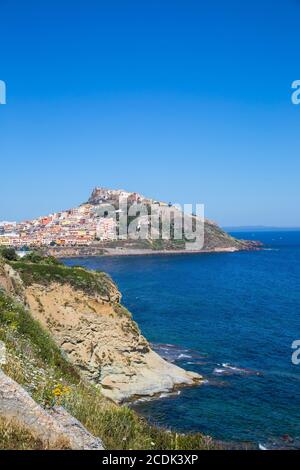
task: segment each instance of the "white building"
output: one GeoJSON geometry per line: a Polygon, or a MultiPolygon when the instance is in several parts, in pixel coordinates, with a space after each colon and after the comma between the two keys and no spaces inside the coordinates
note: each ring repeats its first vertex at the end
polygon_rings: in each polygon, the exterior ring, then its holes
{"type": "Polygon", "coordinates": [[[117,226],[116,222],[114,218],[101,218],[98,223],[97,226],[97,236],[101,241],[108,240],[116,240],[117,238],[116,228],[117,226]]]}

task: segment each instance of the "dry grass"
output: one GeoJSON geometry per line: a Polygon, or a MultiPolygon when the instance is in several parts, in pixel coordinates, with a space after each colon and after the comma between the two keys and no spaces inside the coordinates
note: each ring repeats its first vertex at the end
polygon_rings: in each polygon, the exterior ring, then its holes
{"type": "Polygon", "coordinates": [[[46,448],[41,441],[37,439],[27,430],[15,423],[6,421],[0,417],[0,450],[42,450],[46,448]]]}
{"type": "Polygon", "coordinates": [[[119,406],[104,398],[95,387],[87,387],[81,384],[68,397],[65,403],[65,407],[95,435],[101,437],[107,449],[118,450],[147,450],[151,449],[160,450],[206,450],[219,448],[210,437],[199,434],[181,434],[177,433],[151,425],[134,411],[127,406],[119,406]]]}
{"type": "Polygon", "coordinates": [[[56,442],[50,445],[35,437],[29,430],[24,427],[20,426],[17,422],[12,421],[8,421],[0,417],[0,450],[70,450],[70,444],[67,440],[62,438],[58,438],[56,442]]]}

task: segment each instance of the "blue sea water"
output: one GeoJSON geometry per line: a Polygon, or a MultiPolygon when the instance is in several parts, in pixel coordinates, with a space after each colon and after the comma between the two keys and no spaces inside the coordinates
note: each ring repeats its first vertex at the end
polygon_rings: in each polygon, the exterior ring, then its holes
{"type": "Polygon", "coordinates": [[[207,380],[206,384],[198,387],[184,389],[178,394],[151,401],[137,403],[135,407],[146,416],[158,424],[181,431],[200,431],[219,439],[229,441],[249,441],[255,443],[274,443],[281,448],[291,441],[296,446],[300,445],[300,366],[293,365],[291,359],[292,352],[291,345],[295,339],[300,339],[300,231],[284,232],[234,233],[240,238],[261,240],[265,245],[262,251],[216,254],[191,254],[164,256],[119,257],[106,257],[65,260],[68,265],[81,264],[89,268],[107,271],[117,283],[123,294],[123,302],[132,313],[143,333],[163,356],[183,367],[201,373],[207,380]]]}

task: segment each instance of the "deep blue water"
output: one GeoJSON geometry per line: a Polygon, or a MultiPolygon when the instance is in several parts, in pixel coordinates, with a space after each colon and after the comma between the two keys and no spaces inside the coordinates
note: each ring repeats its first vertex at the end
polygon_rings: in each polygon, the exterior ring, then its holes
{"type": "Polygon", "coordinates": [[[200,431],[219,439],[239,441],[243,440],[264,443],[271,439],[281,445],[282,436],[289,436],[297,441],[300,437],[300,367],[291,363],[291,344],[296,339],[300,339],[300,232],[289,232],[269,232],[233,234],[241,238],[258,239],[265,243],[266,249],[261,251],[220,254],[95,258],[68,260],[66,264],[81,264],[87,267],[106,271],[114,278],[123,294],[123,302],[132,313],[145,335],[165,357],[188,369],[202,373],[209,380],[204,386],[182,390],[180,394],[157,400],[136,404],[138,410],[158,423],[182,431],[200,431]]]}

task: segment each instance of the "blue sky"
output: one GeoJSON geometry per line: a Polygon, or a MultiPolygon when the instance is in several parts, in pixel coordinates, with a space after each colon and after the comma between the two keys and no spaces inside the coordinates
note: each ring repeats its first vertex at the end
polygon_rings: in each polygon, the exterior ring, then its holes
{"type": "Polygon", "coordinates": [[[300,106],[291,105],[291,83],[300,78],[299,41],[300,0],[253,0],[249,2],[233,1],[152,0],[147,1],[55,0],[0,0],[1,30],[0,79],[7,83],[7,105],[0,107],[0,158],[1,164],[0,219],[18,220],[77,205],[87,199],[95,185],[133,190],[164,200],[182,203],[204,202],[207,216],[223,225],[254,225],[300,226],[299,196],[300,152],[300,106]]]}

